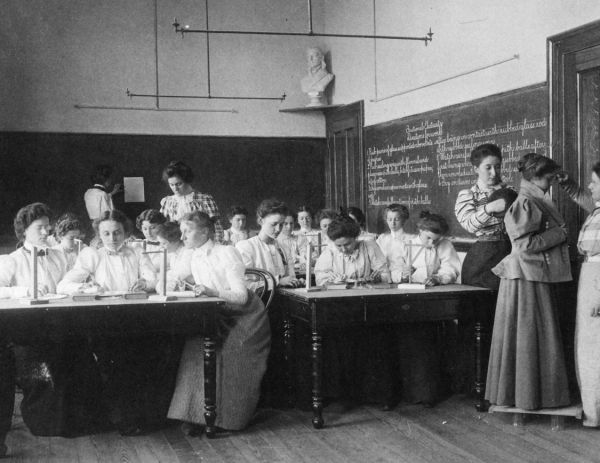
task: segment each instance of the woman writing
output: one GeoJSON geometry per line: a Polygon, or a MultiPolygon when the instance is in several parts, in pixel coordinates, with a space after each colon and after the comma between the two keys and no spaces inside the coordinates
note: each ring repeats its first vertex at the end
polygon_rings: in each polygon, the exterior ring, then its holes
{"type": "Polygon", "coordinates": [[[565,222],[547,194],[559,168],[553,160],[536,153],[528,153],[518,163],[522,178],[518,197],[506,213],[504,221],[512,246],[511,254],[504,258],[493,270],[501,279],[496,309],[489,362],[485,398],[493,404],[516,407],[529,410],[569,405],[569,392],[560,330],[553,284],[572,280],[566,239],[567,235],[565,222]]]}

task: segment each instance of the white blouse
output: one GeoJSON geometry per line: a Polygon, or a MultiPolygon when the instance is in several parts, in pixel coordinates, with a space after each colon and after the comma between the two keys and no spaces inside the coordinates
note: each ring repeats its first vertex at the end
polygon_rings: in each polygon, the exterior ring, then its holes
{"type": "Polygon", "coordinates": [[[281,248],[276,240],[272,243],[268,244],[261,240],[258,235],[247,240],[241,241],[236,244],[236,248],[241,255],[243,263],[246,268],[255,268],[267,270],[275,276],[277,283],[282,278],[289,276],[295,278],[293,258],[286,254],[285,250],[281,248]],[[285,260],[282,257],[282,253],[285,260]]]}
{"type": "MultiPolygon", "coordinates": [[[[413,244],[412,251],[412,265],[415,269],[412,278],[413,282],[422,283],[428,278],[435,275],[439,278],[441,284],[452,284],[456,281],[460,273],[461,265],[460,260],[452,243],[447,239],[441,239],[435,247],[429,248],[422,247],[418,236],[407,242],[413,244]]],[[[395,282],[400,282],[398,273],[393,272],[392,277],[395,282]]],[[[405,259],[408,264],[408,249],[405,244],[405,259]]]]}
{"type": "Polygon", "coordinates": [[[151,262],[147,255],[143,255],[141,249],[134,249],[124,245],[118,252],[111,251],[106,248],[96,249],[89,247],[82,250],[73,268],[64,277],[58,285],[58,292],[69,294],[77,292],[86,281],[90,278],[105,290],[114,291],[128,291],[138,279],[142,278],[146,279],[146,289],[154,289],[156,282],[156,276],[151,262]]]}
{"type": "MultiPolygon", "coordinates": [[[[67,250],[58,243],[51,248],[62,253],[65,257],[67,261],[67,271],[73,268],[78,257],[79,251],[77,246],[71,250],[67,250]]],[[[82,243],[80,248],[82,249],[88,246],[82,243]]]]}
{"type": "MultiPolygon", "coordinates": [[[[25,245],[8,255],[0,256],[0,298],[20,298],[28,296],[28,291],[31,285],[31,262],[30,245],[26,242],[25,245]]],[[[38,256],[38,286],[45,285],[50,293],[56,293],[58,283],[63,277],[67,271],[67,261],[63,253],[50,248],[45,248],[46,255],[42,256],[38,256]]]]}

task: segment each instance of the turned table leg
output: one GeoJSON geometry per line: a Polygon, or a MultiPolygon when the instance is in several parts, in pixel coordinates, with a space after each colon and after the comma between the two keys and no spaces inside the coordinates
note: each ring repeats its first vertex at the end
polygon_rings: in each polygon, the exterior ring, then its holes
{"type": "Polygon", "coordinates": [[[216,408],[216,344],[214,340],[209,337],[205,337],[203,349],[204,353],[204,375],[205,409],[204,415],[206,423],[206,433],[208,437],[214,437],[216,432],[215,425],[216,415],[217,417],[216,408]]]}
{"type": "Polygon", "coordinates": [[[322,428],[324,423],[322,415],[323,408],[322,385],[322,337],[315,327],[313,327],[312,336],[312,374],[313,384],[312,393],[313,425],[316,430],[322,428]]]}

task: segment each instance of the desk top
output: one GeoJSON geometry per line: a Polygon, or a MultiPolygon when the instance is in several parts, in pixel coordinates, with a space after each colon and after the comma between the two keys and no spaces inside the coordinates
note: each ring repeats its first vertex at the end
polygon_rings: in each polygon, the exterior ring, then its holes
{"type": "Polygon", "coordinates": [[[33,305],[22,304],[19,300],[13,299],[4,299],[0,300],[0,311],[11,311],[28,310],[26,311],[38,310],[70,309],[77,308],[108,308],[112,307],[116,308],[130,306],[164,306],[197,305],[205,307],[217,307],[225,304],[225,300],[214,297],[180,298],[176,300],[167,302],[147,299],[125,299],[121,297],[117,298],[104,298],[88,301],[73,301],[71,297],[66,298],[50,300],[47,304],[33,305]]]}
{"type": "Polygon", "coordinates": [[[372,289],[362,287],[358,288],[335,290],[325,290],[312,292],[308,292],[303,288],[277,288],[277,292],[284,296],[299,298],[307,301],[312,300],[351,298],[361,297],[364,298],[382,296],[388,296],[409,297],[414,296],[439,298],[445,295],[480,294],[491,294],[495,292],[492,289],[456,284],[444,285],[430,287],[424,290],[408,290],[395,288],[387,289],[374,288],[372,289]]]}

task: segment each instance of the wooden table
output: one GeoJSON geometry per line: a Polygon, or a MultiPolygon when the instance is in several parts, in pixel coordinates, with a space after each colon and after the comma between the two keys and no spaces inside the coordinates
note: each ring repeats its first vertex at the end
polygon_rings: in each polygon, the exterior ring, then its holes
{"type": "Polygon", "coordinates": [[[49,338],[58,339],[72,335],[83,336],[117,336],[136,334],[162,333],[204,336],[204,374],[206,431],[209,438],[215,435],[216,403],[216,356],[215,352],[217,328],[217,318],[219,310],[225,303],[222,299],[204,297],[200,298],[181,298],[175,301],[161,302],[144,299],[127,300],[119,298],[79,302],[73,301],[69,298],[52,300],[47,304],[30,306],[24,305],[15,300],[0,300],[0,339],[13,341],[49,338]]]}
{"type": "Polygon", "coordinates": [[[356,325],[370,325],[452,320],[466,321],[471,320],[475,323],[475,343],[477,360],[475,368],[475,390],[478,399],[477,408],[483,410],[485,406],[484,396],[486,361],[483,351],[483,340],[488,331],[489,321],[494,309],[495,294],[493,290],[462,285],[448,285],[434,287],[419,291],[405,291],[397,289],[367,289],[363,288],[314,292],[307,292],[303,289],[278,288],[277,292],[284,311],[284,347],[286,360],[290,369],[294,351],[293,340],[294,322],[306,323],[310,328],[312,339],[311,351],[312,363],[312,392],[313,426],[318,429],[324,425],[322,414],[323,405],[322,388],[322,351],[323,339],[328,328],[356,325]]]}

